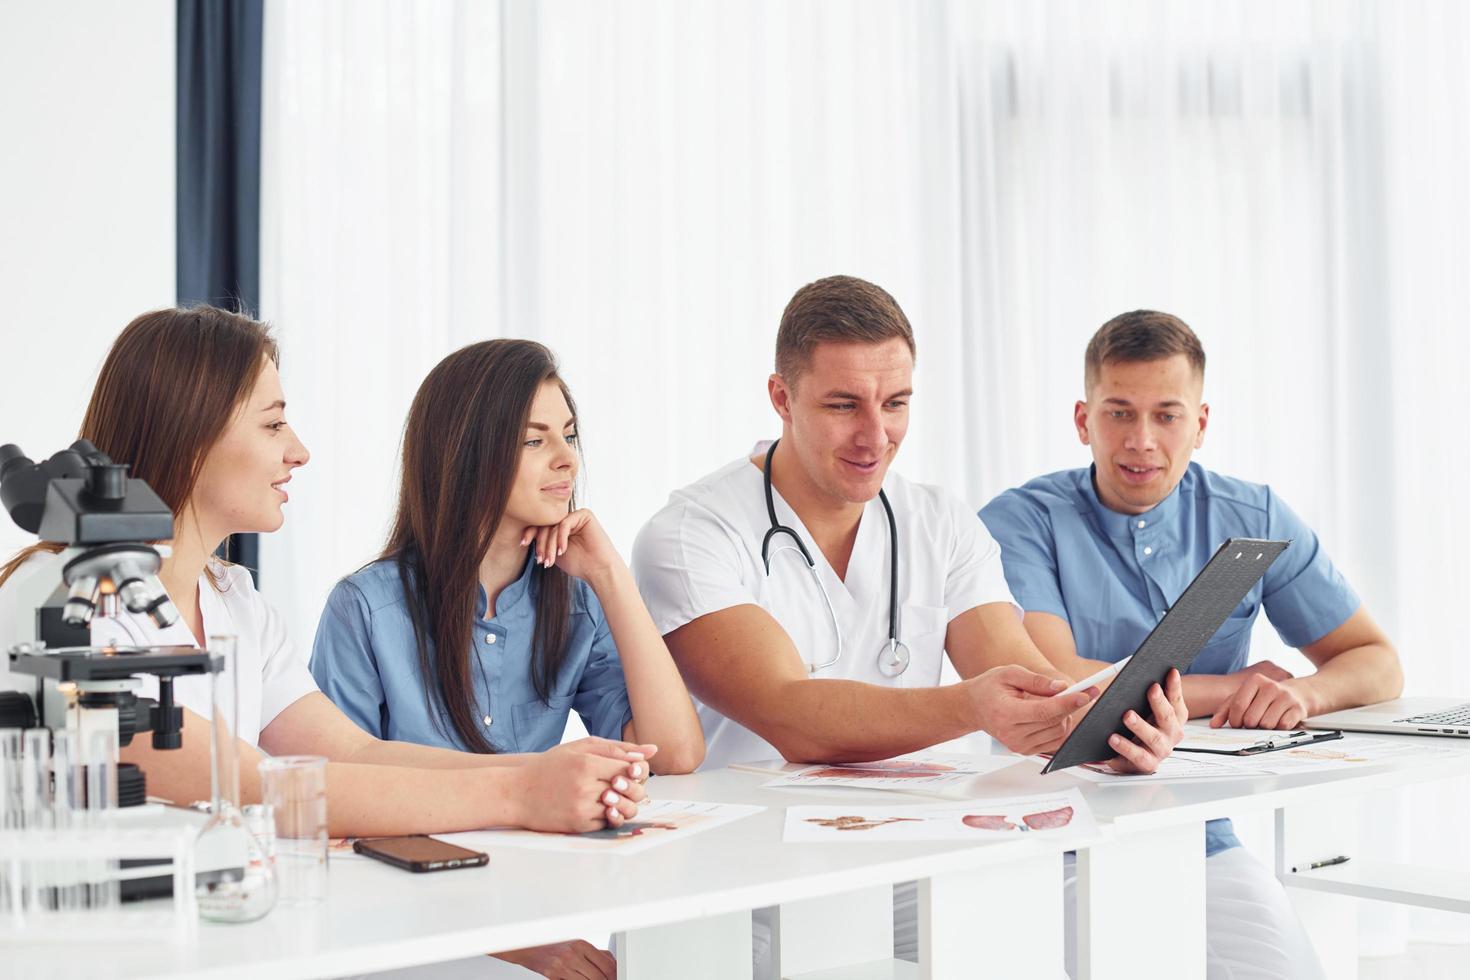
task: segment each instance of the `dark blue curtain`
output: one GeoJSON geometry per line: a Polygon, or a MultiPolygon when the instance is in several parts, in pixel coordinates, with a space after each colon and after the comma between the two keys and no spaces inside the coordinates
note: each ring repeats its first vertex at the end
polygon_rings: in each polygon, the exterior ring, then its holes
{"type": "MultiPolygon", "coordinates": [[[[259,226],[261,69],[263,0],[177,0],[177,76],[176,115],[177,169],[176,292],[181,306],[203,302],[255,315],[259,304],[259,226]]],[[[255,534],[233,536],[226,545],[230,559],[250,568],[258,581],[258,540],[255,534]]]]}

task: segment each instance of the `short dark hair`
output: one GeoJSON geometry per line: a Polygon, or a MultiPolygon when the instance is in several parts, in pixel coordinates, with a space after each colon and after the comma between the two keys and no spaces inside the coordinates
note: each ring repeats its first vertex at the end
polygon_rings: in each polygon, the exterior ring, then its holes
{"type": "Polygon", "coordinates": [[[794,294],[784,310],[777,337],[775,361],[776,372],[792,385],[808,367],[815,347],[822,342],[857,343],[878,343],[895,338],[903,339],[912,354],[917,352],[911,324],[894,298],[882,288],[859,278],[839,275],[827,277],[805,285],[794,294]]]}
{"type": "Polygon", "coordinates": [[[1174,315],[1152,310],[1136,310],[1115,316],[1100,327],[1086,347],[1084,382],[1086,392],[1090,392],[1104,364],[1111,362],[1139,362],[1157,360],[1183,354],[1199,376],[1203,377],[1206,362],[1205,353],[1199,338],[1187,324],[1174,315]]]}

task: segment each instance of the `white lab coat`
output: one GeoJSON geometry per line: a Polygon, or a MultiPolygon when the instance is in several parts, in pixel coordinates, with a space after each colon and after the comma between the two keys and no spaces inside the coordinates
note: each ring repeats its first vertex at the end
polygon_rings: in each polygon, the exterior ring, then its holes
{"type": "MultiPolygon", "coordinates": [[[[237,638],[233,676],[238,678],[239,712],[234,724],[235,735],[256,746],[261,730],[295,700],[318,689],[308,669],[305,655],[289,638],[281,617],[256,589],[246,568],[219,564],[214,567],[222,585],[217,591],[207,573],[199,578],[200,607],[206,637],[230,634],[237,638]]],[[[197,645],[194,635],[182,621],[160,631],[145,614],[135,614],[120,608],[117,618],[94,617],[91,632],[93,646],[197,645]]],[[[19,635],[22,616],[34,616],[34,610],[14,609],[20,581],[38,575],[60,583],[60,555],[40,554],[27,561],[0,592],[0,623],[10,635],[19,635]]],[[[175,679],[175,702],[204,718],[211,718],[211,696],[208,678],[200,674],[175,679]]],[[[157,697],[157,677],[144,676],[137,695],[157,697]]],[[[0,678],[0,686],[31,690],[31,678],[0,678]]],[[[220,675],[227,683],[230,675],[220,675]]]]}
{"type": "MultiPolygon", "coordinates": [[[[841,660],[813,675],[817,679],[837,678],[897,687],[934,687],[944,680],[945,634],[951,618],[988,603],[1014,604],[1004,578],[999,548],[972,509],[935,487],[914,483],[890,471],[884,484],[898,527],[899,551],[898,594],[900,640],[910,648],[911,664],[898,678],[883,675],[877,660],[889,637],[890,533],[881,502],[875,498],[864,507],[845,580],[838,578],[793,510],[773,488],[777,518],[801,535],[829,597],[844,639],[841,660]]],[[[744,457],[676,493],[640,532],[633,553],[633,568],[641,593],[660,632],[666,634],[700,617],[741,604],[758,604],[779,623],[807,664],[830,661],[838,644],[829,613],[799,552],[775,550],[792,542],[787,534],[772,538],[770,575],[762,564],[761,543],[770,526],[760,470],[744,457]]],[[[716,768],[735,762],[776,759],[780,755],[765,739],[696,701],[707,744],[705,767],[716,768]]]]}

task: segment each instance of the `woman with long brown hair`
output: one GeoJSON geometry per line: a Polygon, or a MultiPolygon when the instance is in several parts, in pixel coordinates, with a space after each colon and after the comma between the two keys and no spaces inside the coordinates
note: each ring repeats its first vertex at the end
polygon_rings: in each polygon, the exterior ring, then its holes
{"type": "Polygon", "coordinates": [[[377,736],[484,753],[544,751],[560,742],[570,710],[576,709],[592,735],[658,744],[654,772],[690,772],[704,759],[704,741],[690,698],[626,566],[593,514],[573,503],[579,464],[576,411],[550,350],[534,341],[499,339],[469,345],[445,357],[421,384],[406,422],[397,517],[380,559],[341,581],[327,600],[310,663],[321,689],[363,728],[377,736]]]}
{"type": "MultiPolygon", "coordinates": [[[[591,738],[537,756],[486,756],[381,740],[364,733],[321,694],[273,608],[255,591],[248,573],[213,557],[222,541],[235,532],[271,532],[281,527],[291,473],[310,456],[286,421],[276,345],[264,324],[211,307],[145,313],[123,329],[102,367],[80,434],[152,487],[174,511],[174,535],[159,575],[181,617],[163,631],[131,612],[94,621],[92,642],[203,645],[210,634],[237,635],[236,674],[242,791],[245,800],[259,800],[258,747],[271,753],[326,755],[330,830],[333,835],[394,835],[462,830],[508,824],[555,831],[591,830],[635,815],[651,747],[591,738]]],[[[134,739],[121,755],[145,770],[150,794],[185,803],[210,796],[209,689],[195,677],[177,680],[175,695],[186,710],[182,749],[155,752],[147,739],[134,739]]],[[[60,575],[45,545],[28,548],[0,570],[0,593],[11,576],[60,575]]]]}

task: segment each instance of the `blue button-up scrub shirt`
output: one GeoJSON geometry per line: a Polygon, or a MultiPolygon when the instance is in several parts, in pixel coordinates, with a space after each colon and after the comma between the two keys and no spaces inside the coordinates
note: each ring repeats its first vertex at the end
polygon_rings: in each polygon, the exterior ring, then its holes
{"type": "MultiPolygon", "coordinates": [[[[632,715],[621,662],[600,603],[587,583],[574,578],[567,653],[548,703],[537,698],[531,675],[537,580],[530,557],[520,577],[500,592],[495,617],[487,617],[487,593],[480,587],[474,621],[465,625],[472,635],[471,673],[477,717],[490,719],[484,733],[498,752],[541,752],[560,743],[570,710],[576,709],[590,734],[618,740],[632,715]]],[[[309,667],[322,691],[360,727],[379,738],[465,750],[446,713],[425,691],[436,685],[420,671],[415,637],[397,561],[381,560],[340,581],[329,596],[316,635],[309,667]]]]}
{"type": "MultiPolygon", "coordinates": [[[[1005,577],[1016,600],[1026,611],[1052,613],[1069,624],[1080,657],[1112,663],[1132,654],[1223,542],[1230,537],[1287,539],[1292,542],[1233,612],[1189,667],[1189,674],[1226,674],[1243,669],[1247,663],[1252,625],[1262,608],[1284,642],[1295,649],[1312,644],[1346,621],[1361,602],[1324,551],[1316,534],[1266,486],[1215,474],[1192,462],[1175,490],[1151,511],[1136,515],[1121,514],[1104,506],[1096,494],[1092,467],[1051,473],[1001,494],[980,511],[981,519],[1001,546],[1005,577]]],[[[1238,845],[1227,821],[1211,821],[1207,828],[1207,854],[1238,845]]]]}

